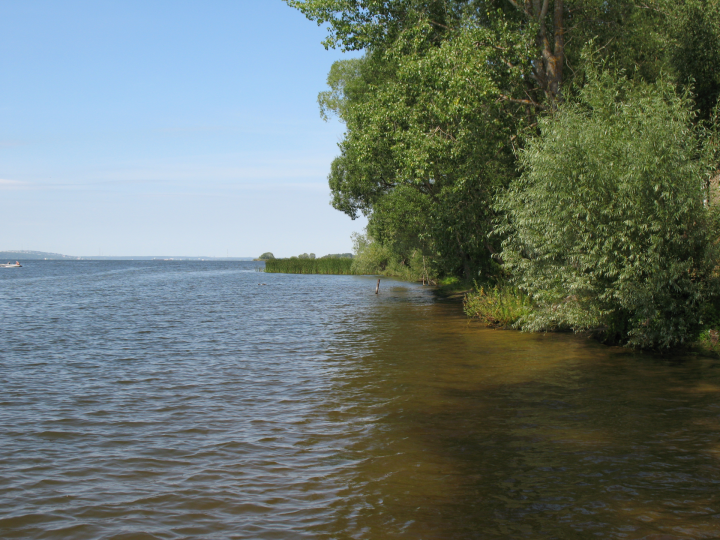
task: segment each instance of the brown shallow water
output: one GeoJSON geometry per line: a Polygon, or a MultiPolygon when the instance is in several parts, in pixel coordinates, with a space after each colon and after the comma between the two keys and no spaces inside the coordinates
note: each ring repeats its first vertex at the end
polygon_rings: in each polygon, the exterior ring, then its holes
{"type": "Polygon", "coordinates": [[[532,335],[485,329],[465,320],[456,303],[443,301],[421,286],[384,280],[376,297],[372,278],[344,276],[292,276],[255,273],[253,263],[40,262],[0,274],[0,538],[267,538],[560,539],[611,538],[659,540],[720,537],[720,363],[711,359],[655,357],[608,348],[571,335],[532,335]]]}

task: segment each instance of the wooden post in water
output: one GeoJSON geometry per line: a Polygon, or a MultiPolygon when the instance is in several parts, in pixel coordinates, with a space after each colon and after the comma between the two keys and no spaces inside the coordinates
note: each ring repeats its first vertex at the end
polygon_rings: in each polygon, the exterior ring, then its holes
{"type": "Polygon", "coordinates": [[[378,294],[379,292],[380,279],[379,278],[377,282],[375,294],[378,294]]]}

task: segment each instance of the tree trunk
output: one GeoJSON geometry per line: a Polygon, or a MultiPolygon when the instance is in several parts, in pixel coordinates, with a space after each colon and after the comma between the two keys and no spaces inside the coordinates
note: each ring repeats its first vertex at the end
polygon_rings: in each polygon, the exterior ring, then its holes
{"type": "MultiPolygon", "coordinates": [[[[545,34],[543,37],[543,46],[542,55],[545,74],[546,86],[543,90],[548,100],[554,104],[562,100],[563,65],[565,60],[564,49],[564,42],[563,11],[564,5],[563,0],[554,0],[553,29],[553,44],[552,49],[550,40],[545,34]]],[[[545,29],[544,22],[542,28],[545,29]]]]}
{"type": "Polygon", "coordinates": [[[532,76],[544,94],[550,108],[555,108],[559,102],[563,101],[562,93],[563,69],[565,61],[564,38],[564,0],[553,0],[552,35],[549,35],[547,17],[550,4],[550,0],[525,0],[522,7],[514,0],[509,0],[515,7],[521,10],[530,21],[539,25],[536,41],[539,55],[537,59],[532,62],[532,76]]]}
{"type": "Polygon", "coordinates": [[[464,253],[462,257],[463,259],[464,273],[466,281],[469,282],[472,280],[472,273],[470,265],[470,258],[465,254],[464,253]]]}

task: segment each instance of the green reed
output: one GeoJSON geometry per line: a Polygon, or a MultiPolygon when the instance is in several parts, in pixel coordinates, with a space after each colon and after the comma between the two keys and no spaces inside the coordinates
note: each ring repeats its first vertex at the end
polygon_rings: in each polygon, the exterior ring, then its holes
{"type": "Polygon", "coordinates": [[[348,275],[354,274],[352,267],[353,260],[349,258],[331,258],[309,259],[296,259],[279,259],[267,260],[265,264],[265,272],[272,273],[307,274],[325,274],[348,275]]]}
{"type": "Polygon", "coordinates": [[[522,317],[526,316],[532,309],[532,303],[529,297],[518,289],[507,285],[501,285],[486,289],[476,285],[476,289],[466,295],[464,303],[464,310],[467,315],[479,319],[490,326],[501,327],[511,327],[522,317]]]}

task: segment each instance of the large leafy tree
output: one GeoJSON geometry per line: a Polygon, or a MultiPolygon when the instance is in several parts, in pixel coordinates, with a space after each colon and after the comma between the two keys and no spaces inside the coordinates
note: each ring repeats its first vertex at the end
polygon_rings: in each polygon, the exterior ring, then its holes
{"type": "Polygon", "coordinates": [[[402,31],[413,26],[420,20],[429,22],[439,36],[452,28],[462,17],[465,11],[470,7],[482,4],[476,0],[284,0],[291,6],[299,10],[311,20],[317,21],[318,25],[328,24],[328,36],[323,43],[327,49],[338,47],[345,51],[360,50],[378,50],[392,45],[402,31]]]}
{"type": "Polygon", "coordinates": [[[524,42],[513,41],[515,35],[503,25],[491,29],[468,24],[452,38],[435,45],[433,25],[426,21],[403,31],[390,49],[367,54],[364,59],[335,64],[329,80],[331,90],[320,96],[322,111],[335,113],[347,124],[348,130],[340,146],[341,154],[333,164],[330,177],[334,206],[353,216],[362,211],[371,217],[371,229],[383,236],[383,229],[399,229],[390,223],[397,212],[382,213],[395,207],[398,200],[409,202],[422,211],[422,227],[416,227],[418,247],[430,251],[443,272],[463,272],[469,278],[488,263],[493,248],[486,239],[492,223],[491,202],[497,190],[503,188],[515,174],[511,138],[517,131],[518,118],[503,98],[508,88],[522,84],[522,65],[526,54],[524,42]],[[417,195],[409,198],[405,189],[413,189],[417,195]],[[513,57],[512,67],[505,61],[513,57]]]}
{"type": "MultiPolygon", "coordinates": [[[[628,56],[628,52],[642,49],[651,43],[652,53],[638,55],[633,61],[646,63],[648,58],[656,56],[654,49],[661,45],[648,38],[663,17],[672,16],[670,4],[657,7],[653,4],[666,0],[649,0],[650,4],[633,0],[284,0],[320,25],[327,24],[328,36],[323,43],[327,47],[338,47],[346,51],[356,50],[377,51],[392,47],[403,32],[421,22],[432,26],[431,40],[438,44],[443,40],[454,39],[455,33],[469,21],[478,26],[494,26],[502,19],[512,22],[515,30],[528,43],[526,83],[519,93],[505,98],[525,105],[540,106],[543,101],[555,102],[562,99],[562,90],[568,71],[572,74],[579,66],[572,67],[587,39],[596,38],[612,55],[628,56]],[[573,40],[576,46],[567,51],[566,44],[573,40]]],[[[499,41],[494,46],[503,47],[499,41]]]]}
{"type": "Polygon", "coordinates": [[[671,0],[284,0],[320,25],[326,24],[329,32],[323,45],[348,50],[376,51],[391,47],[403,31],[423,20],[433,26],[435,42],[453,38],[453,32],[469,19],[482,26],[486,26],[501,17],[514,22],[516,28],[532,46],[528,51],[529,68],[522,92],[506,98],[537,106],[562,99],[563,87],[582,70],[581,52],[588,41],[594,40],[604,56],[629,71],[635,70],[646,80],[653,81],[662,70],[672,70],[680,82],[694,81],[697,103],[707,117],[717,98],[720,61],[720,0],[689,0],[682,2],[671,0]]]}
{"type": "Polygon", "coordinates": [[[580,52],[592,40],[594,49],[633,78],[653,83],[663,72],[673,73],[676,82],[693,87],[701,118],[708,118],[718,95],[720,19],[717,0],[689,0],[680,4],[667,0],[285,0],[318,24],[326,24],[329,32],[324,46],[364,51],[364,57],[335,63],[328,77],[329,90],[319,95],[322,115],[336,114],[348,127],[337,159],[333,162],[329,179],[335,207],[354,217],[362,212],[370,218],[370,233],[391,244],[401,260],[415,248],[432,257],[440,273],[464,273],[469,279],[488,267],[498,239],[487,239],[495,213],[491,202],[517,175],[516,153],[528,134],[538,134],[544,117],[551,114],[585,84],[585,66],[580,52]]]}

